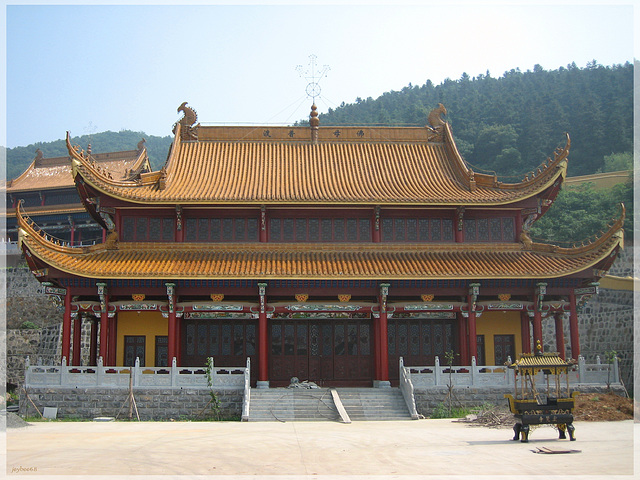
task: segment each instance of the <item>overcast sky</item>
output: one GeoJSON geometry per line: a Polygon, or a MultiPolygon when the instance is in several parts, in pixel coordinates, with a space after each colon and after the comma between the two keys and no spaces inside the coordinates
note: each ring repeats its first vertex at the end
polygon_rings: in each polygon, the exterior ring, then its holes
{"type": "Polygon", "coordinates": [[[129,5],[123,1],[94,7],[67,0],[64,5],[12,2],[6,6],[6,132],[0,143],[11,147],[63,138],[67,129],[75,136],[104,131],[134,130],[162,136],[171,134],[171,126],[182,116],[175,111],[184,100],[197,110],[200,123],[288,123],[307,117],[311,103],[304,90],[310,81],[295,68],[310,69],[310,55],[318,56],[316,68],[331,67],[319,81],[321,96],[315,99],[321,112],[361,97],[371,97],[412,84],[421,85],[430,80],[437,85],[446,78],[457,79],[465,72],[473,77],[488,72],[495,78],[516,67],[525,72],[538,64],[549,70],[575,62],[581,68],[594,59],[603,66],[633,61],[633,2],[498,2],[397,2],[392,5],[354,2],[267,4],[226,5],[208,1],[182,5],[129,5]]]}

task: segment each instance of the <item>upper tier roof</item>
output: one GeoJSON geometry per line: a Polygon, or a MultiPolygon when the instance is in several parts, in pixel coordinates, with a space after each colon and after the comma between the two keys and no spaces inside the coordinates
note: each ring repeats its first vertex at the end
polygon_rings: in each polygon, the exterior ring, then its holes
{"type": "Polygon", "coordinates": [[[554,159],[544,163],[536,175],[514,184],[500,183],[495,176],[475,173],[466,164],[457,151],[449,125],[444,122],[436,128],[423,127],[221,127],[176,125],[175,137],[166,165],[162,170],[141,175],[132,181],[115,180],[89,162],[67,138],[68,149],[72,158],[74,175],[104,194],[129,202],[147,204],[307,204],[414,205],[504,205],[534,196],[565,177],[570,142],[554,153],[554,159]]]}
{"type": "MultiPolygon", "coordinates": [[[[71,188],[75,187],[70,160],[69,156],[61,157],[44,158],[38,149],[38,153],[30,165],[20,176],[7,182],[7,193],[13,193],[54,189],[71,188]]],[[[91,154],[89,162],[93,161],[96,167],[109,172],[112,178],[119,180],[124,179],[128,171],[136,170],[145,166],[148,168],[148,159],[146,149],[142,148],[138,150],[134,150],[108,153],[91,154]]]]}
{"type": "Polygon", "coordinates": [[[20,241],[24,250],[46,264],[66,273],[91,278],[136,278],[177,279],[204,278],[249,279],[285,278],[298,279],[394,279],[417,278],[444,279],[528,278],[541,279],[554,278],[586,272],[585,277],[598,277],[605,274],[594,270],[611,261],[623,243],[624,210],[621,216],[602,237],[591,244],[579,247],[566,248],[529,242],[504,244],[334,244],[330,245],[269,243],[234,244],[160,243],[119,242],[108,239],[106,243],[88,247],[71,247],[54,240],[37,228],[29,218],[22,214],[18,215],[20,241]]]}

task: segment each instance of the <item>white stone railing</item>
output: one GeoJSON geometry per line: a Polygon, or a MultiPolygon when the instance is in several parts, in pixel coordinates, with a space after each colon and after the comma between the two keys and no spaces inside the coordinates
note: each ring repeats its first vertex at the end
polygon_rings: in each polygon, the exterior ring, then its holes
{"type": "MultiPolygon", "coordinates": [[[[515,381],[515,372],[505,366],[478,366],[474,357],[472,357],[472,366],[453,366],[450,371],[448,365],[441,366],[437,356],[433,366],[405,366],[401,363],[400,370],[401,384],[402,382],[403,370],[414,388],[426,388],[436,386],[448,386],[450,381],[453,386],[513,387],[515,381]]],[[[618,362],[616,358],[611,364],[602,364],[598,356],[596,364],[587,364],[583,356],[579,356],[577,364],[569,371],[569,380],[573,386],[580,385],[620,385],[618,362]]],[[[544,374],[540,372],[535,381],[543,381],[544,374]]]]}
{"type": "Polygon", "coordinates": [[[399,364],[400,362],[399,379],[399,386],[412,419],[418,419],[419,415],[417,411],[414,393],[414,389],[408,369],[404,369],[404,362],[403,357],[400,357],[399,364]]]}
{"type": "MultiPolygon", "coordinates": [[[[84,388],[95,387],[128,388],[131,376],[133,387],[148,388],[208,388],[205,367],[177,367],[175,356],[170,367],[141,367],[138,358],[134,367],[114,366],[104,366],[100,357],[97,366],[66,366],[66,358],[62,359],[61,365],[31,365],[28,356],[25,363],[25,386],[30,387],[55,387],[84,388]]],[[[214,367],[211,372],[212,386],[216,389],[243,389],[248,381],[250,371],[248,367],[214,367]]]]}
{"type": "Polygon", "coordinates": [[[244,381],[244,391],[242,412],[241,421],[249,421],[250,403],[250,394],[251,390],[250,385],[250,359],[251,358],[247,357],[247,362],[245,370],[244,381]]]}

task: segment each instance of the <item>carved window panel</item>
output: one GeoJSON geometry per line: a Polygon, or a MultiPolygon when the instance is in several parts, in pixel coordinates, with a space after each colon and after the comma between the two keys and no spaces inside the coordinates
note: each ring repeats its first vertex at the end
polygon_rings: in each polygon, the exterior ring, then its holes
{"type": "Polygon", "coordinates": [[[257,242],[259,239],[258,222],[258,218],[247,218],[247,231],[246,238],[243,240],[250,242],[257,242]]]}
{"type": "Polygon", "coordinates": [[[281,223],[281,219],[277,218],[271,218],[270,221],[270,229],[269,233],[270,237],[270,241],[275,242],[279,242],[282,240],[281,223]]]}
{"type": "Polygon", "coordinates": [[[346,219],[346,241],[351,242],[357,242],[358,240],[357,219],[353,218],[346,219]]]}
{"type": "Polygon", "coordinates": [[[134,241],[135,235],[135,217],[124,217],[122,223],[122,241],[134,241]]]}
{"type": "Polygon", "coordinates": [[[245,349],[244,356],[248,356],[256,354],[256,328],[255,324],[251,323],[252,324],[246,324],[245,329],[246,327],[246,334],[245,349]]]}
{"type": "Polygon", "coordinates": [[[312,218],[308,220],[308,240],[311,242],[318,242],[320,239],[320,220],[317,218],[312,218]]]}
{"type": "Polygon", "coordinates": [[[442,241],[445,242],[453,242],[454,240],[453,225],[453,221],[450,219],[443,219],[442,222],[442,241]]]}
{"type": "Polygon", "coordinates": [[[334,241],[337,242],[343,242],[346,240],[345,235],[345,223],[344,219],[335,219],[334,222],[334,241]]]}
{"type": "Polygon", "coordinates": [[[389,355],[396,355],[396,336],[397,326],[395,322],[393,323],[389,322],[387,328],[388,334],[387,332],[388,342],[388,351],[389,355]]]}
{"type": "Polygon", "coordinates": [[[223,218],[222,221],[222,242],[229,242],[233,241],[233,231],[234,233],[233,224],[233,219],[229,218],[223,218]]]}
{"type": "Polygon", "coordinates": [[[196,341],[197,345],[197,355],[206,355],[207,338],[208,334],[207,330],[207,325],[199,324],[197,330],[197,337],[196,341]]]}
{"type": "Polygon", "coordinates": [[[418,223],[417,219],[416,219],[410,218],[412,219],[407,219],[406,225],[407,229],[407,238],[406,238],[408,242],[416,242],[418,239],[418,223]]]}
{"type": "Polygon", "coordinates": [[[371,341],[369,324],[363,322],[360,326],[360,355],[370,355],[370,345],[371,341]]]}
{"type": "Polygon", "coordinates": [[[444,340],[443,329],[442,324],[435,324],[433,329],[434,347],[434,354],[440,356],[445,353],[444,340]]]}
{"type": "Polygon", "coordinates": [[[235,241],[240,242],[244,242],[246,239],[246,219],[235,219],[234,232],[234,237],[235,241]]]}
{"type": "Polygon", "coordinates": [[[514,218],[510,217],[502,218],[503,230],[503,241],[508,242],[515,242],[515,233],[514,218]]]}
{"type": "Polygon", "coordinates": [[[288,242],[293,242],[294,240],[294,219],[288,218],[287,218],[283,220],[283,241],[288,242]]]}
{"type": "Polygon", "coordinates": [[[476,234],[476,223],[475,219],[465,219],[463,223],[464,227],[464,238],[465,242],[475,242],[477,237],[476,234]]]}
{"type": "Polygon", "coordinates": [[[209,356],[215,356],[219,354],[218,330],[217,325],[212,325],[209,331],[209,356]]]}
{"type": "Polygon", "coordinates": [[[408,354],[408,329],[406,323],[399,323],[398,326],[397,340],[398,346],[398,354],[403,356],[408,354]]]}
{"type": "Polygon", "coordinates": [[[502,223],[500,218],[490,218],[490,238],[492,242],[498,242],[502,240],[502,223]]]}
{"type": "Polygon", "coordinates": [[[419,241],[423,242],[427,242],[430,240],[429,233],[429,220],[427,219],[419,219],[418,223],[419,225],[419,241]]]}
{"type": "MultiPolygon", "coordinates": [[[[210,225],[209,239],[213,242],[217,242],[221,241],[221,219],[217,218],[212,218],[209,223],[210,225]]],[[[205,241],[204,239],[200,241],[205,241]]]]}
{"type": "Polygon", "coordinates": [[[226,323],[222,325],[221,346],[221,351],[222,355],[230,355],[231,351],[231,325],[226,323]]]}
{"type": "Polygon", "coordinates": [[[420,326],[417,321],[413,321],[409,323],[409,355],[419,355],[420,351],[420,326]]]}
{"type": "Polygon", "coordinates": [[[359,241],[366,242],[371,241],[372,237],[371,236],[371,221],[368,219],[359,219],[358,223],[359,225],[359,241]]]}
{"type": "Polygon", "coordinates": [[[332,355],[333,337],[332,325],[327,324],[322,324],[322,356],[328,357],[332,355]]]}
{"type": "Polygon", "coordinates": [[[358,355],[358,335],[357,326],[350,323],[347,327],[347,353],[350,355],[358,355]]]}
{"type": "Polygon", "coordinates": [[[296,332],[297,336],[296,347],[296,351],[297,355],[306,355],[308,350],[307,326],[304,322],[297,325],[296,332]]]}
{"type": "Polygon", "coordinates": [[[321,238],[323,242],[331,242],[333,238],[333,223],[331,219],[326,219],[326,218],[321,220],[321,238]]]}
{"type": "Polygon", "coordinates": [[[163,218],[162,221],[162,242],[173,242],[175,239],[175,235],[174,233],[175,229],[174,224],[174,220],[170,218],[163,218]]]}
{"type": "Polygon", "coordinates": [[[441,219],[431,219],[430,224],[430,233],[431,241],[436,242],[440,242],[442,239],[441,223],[441,219]]]}
{"type": "Polygon", "coordinates": [[[272,344],[271,351],[272,355],[282,355],[282,329],[281,324],[273,323],[271,330],[271,346],[272,344]]]}
{"type": "Polygon", "coordinates": [[[432,349],[431,326],[430,322],[423,321],[421,327],[422,333],[421,331],[423,350],[423,354],[428,355],[432,355],[432,349]]]}
{"type": "Polygon", "coordinates": [[[139,358],[140,366],[145,366],[145,348],[146,338],[143,334],[142,336],[124,336],[124,366],[135,366],[135,358],[139,358]]]}
{"type": "Polygon", "coordinates": [[[147,241],[147,224],[148,220],[145,218],[136,218],[135,238],[136,236],[135,241],[147,241]]]}
{"type": "Polygon", "coordinates": [[[294,325],[290,324],[284,324],[284,355],[293,355],[295,350],[295,330],[294,325]]]}
{"type": "Polygon", "coordinates": [[[158,241],[162,239],[162,218],[149,218],[149,239],[153,241],[154,240],[158,241]]]}
{"type": "Polygon", "coordinates": [[[477,240],[480,242],[487,242],[490,240],[489,231],[489,219],[485,218],[477,219],[476,225],[477,223],[477,240]]]}
{"type": "Polygon", "coordinates": [[[198,225],[197,238],[199,242],[207,242],[209,239],[209,219],[205,218],[198,218],[198,225]]]}
{"type": "Polygon", "coordinates": [[[336,356],[341,356],[345,354],[345,329],[343,324],[336,324],[334,327],[334,352],[336,356]]]}
{"type": "Polygon", "coordinates": [[[187,355],[195,355],[195,334],[196,328],[194,324],[188,324],[186,328],[186,339],[187,351],[187,355]]]}
{"type": "Polygon", "coordinates": [[[307,220],[303,218],[295,219],[295,240],[298,242],[305,242],[307,239],[307,220]]]}
{"type": "Polygon", "coordinates": [[[313,323],[310,327],[310,335],[309,339],[310,347],[311,356],[315,356],[319,355],[319,342],[320,328],[317,323],[313,323]]]}

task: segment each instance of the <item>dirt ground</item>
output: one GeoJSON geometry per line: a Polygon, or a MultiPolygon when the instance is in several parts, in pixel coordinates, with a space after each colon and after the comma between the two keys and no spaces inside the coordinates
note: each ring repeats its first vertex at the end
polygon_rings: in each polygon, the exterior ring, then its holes
{"type": "Polygon", "coordinates": [[[613,421],[633,419],[633,400],[610,392],[611,393],[600,393],[582,394],[577,397],[573,413],[575,421],[613,421]]]}

